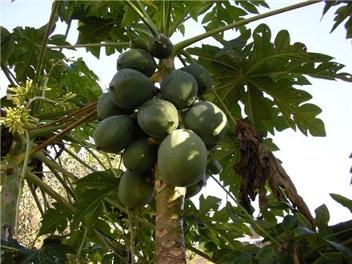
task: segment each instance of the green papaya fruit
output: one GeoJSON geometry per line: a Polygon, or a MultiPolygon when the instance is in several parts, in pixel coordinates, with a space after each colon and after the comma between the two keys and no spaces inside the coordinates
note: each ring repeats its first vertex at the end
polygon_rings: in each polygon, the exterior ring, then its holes
{"type": "Polygon", "coordinates": [[[141,128],[149,135],[153,138],[158,139],[162,139],[178,127],[179,121],[178,112],[176,108],[172,103],[162,99],[153,98],[141,106],[138,111],[137,118],[138,123],[141,128]]]}
{"type": "Polygon", "coordinates": [[[134,133],[137,125],[134,120],[125,115],[117,115],[108,117],[99,122],[94,133],[94,138],[97,150],[102,150],[111,153],[118,153],[126,147],[130,143],[133,138],[134,133]]]}
{"type": "Polygon", "coordinates": [[[198,91],[198,87],[196,79],[190,74],[184,71],[180,70],[176,70],[167,75],[161,83],[161,87],[160,89],[162,98],[171,102],[175,105],[177,109],[181,110],[189,107],[193,104],[196,99],[198,91]]]}
{"type": "Polygon", "coordinates": [[[185,127],[192,130],[200,136],[208,147],[218,143],[224,136],[227,124],[227,118],[223,111],[213,103],[205,101],[201,101],[191,107],[186,113],[184,119],[184,123],[185,127]]]}
{"type": "Polygon", "coordinates": [[[126,112],[126,110],[124,110],[115,105],[111,100],[111,96],[110,93],[103,93],[99,98],[97,102],[97,116],[99,120],[101,120],[113,115],[118,115],[125,114],[126,112]]]}
{"type": "Polygon", "coordinates": [[[153,197],[153,185],[145,179],[145,175],[136,172],[132,172],[127,170],[123,175],[120,180],[118,191],[118,196],[120,200],[127,208],[131,210],[143,207],[151,201],[153,197]]]}
{"type": "Polygon", "coordinates": [[[143,138],[138,140],[131,143],[125,150],[122,157],[123,159],[123,163],[126,168],[131,171],[142,173],[146,172],[151,169],[156,160],[157,154],[157,150],[155,146],[149,143],[147,138],[143,138]]]}
{"type": "Polygon", "coordinates": [[[170,133],[162,142],[158,151],[158,166],[160,173],[160,178],[168,184],[174,186],[189,186],[195,184],[202,178],[205,173],[207,160],[207,152],[205,144],[200,137],[191,130],[183,129],[177,129],[170,133]]]}
{"type": "Polygon", "coordinates": [[[111,95],[111,99],[114,104],[123,109],[134,109],[139,106],[146,101],[153,97],[157,90],[152,81],[143,74],[133,69],[122,69],[116,73],[111,82],[109,87],[109,91],[111,95]]]}
{"type": "Polygon", "coordinates": [[[136,70],[144,74],[148,77],[151,77],[154,73],[157,67],[156,63],[154,59],[151,54],[146,51],[142,49],[130,49],[120,54],[120,55],[117,60],[117,70],[125,69],[128,68],[136,70]]]}
{"type": "Polygon", "coordinates": [[[191,64],[181,69],[184,71],[189,73],[196,79],[198,86],[198,95],[201,95],[207,91],[209,91],[213,84],[213,80],[208,71],[205,67],[199,64],[191,64]]]}
{"type": "Polygon", "coordinates": [[[158,35],[153,37],[148,43],[149,49],[153,56],[160,59],[164,59],[170,57],[172,53],[173,47],[173,45],[170,40],[166,35],[162,34],[158,34],[158,35]]]}

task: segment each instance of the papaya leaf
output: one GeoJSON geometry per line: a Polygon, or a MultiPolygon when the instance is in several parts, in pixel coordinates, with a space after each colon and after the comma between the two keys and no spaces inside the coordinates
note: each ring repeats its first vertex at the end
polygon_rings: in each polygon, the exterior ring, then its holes
{"type": "Polygon", "coordinates": [[[77,201],[76,212],[76,217],[86,222],[86,224],[91,225],[89,224],[94,224],[97,219],[99,214],[101,213],[103,200],[117,190],[113,190],[109,188],[105,188],[107,189],[90,190],[86,191],[84,197],[79,197],[81,198],[77,201]]]}
{"type": "Polygon", "coordinates": [[[335,22],[331,30],[332,33],[339,25],[345,21],[346,21],[344,25],[346,32],[346,39],[352,38],[352,2],[348,1],[339,0],[336,0],[332,1],[325,1],[325,4],[323,12],[323,17],[331,7],[335,6],[339,6],[339,7],[335,12],[334,22],[335,22]]]}
{"type": "Polygon", "coordinates": [[[343,206],[350,210],[351,214],[352,212],[352,200],[349,199],[343,196],[338,194],[330,193],[330,196],[337,202],[343,206]]]}
{"type": "Polygon", "coordinates": [[[45,213],[41,221],[41,225],[38,234],[38,236],[47,234],[51,233],[55,233],[56,230],[60,233],[61,233],[65,230],[67,226],[68,220],[72,218],[71,213],[66,211],[64,207],[60,206],[60,204],[56,203],[54,203],[52,208],[49,208],[45,213]]]}
{"type": "Polygon", "coordinates": [[[99,172],[94,172],[80,179],[75,182],[76,187],[75,189],[75,193],[77,196],[76,217],[83,220],[88,224],[94,224],[97,220],[97,216],[101,213],[103,202],[103,200],[111,195],[115,192],[117,192],[119,181],[118,179],[114,177],[112,173],[108,171],[101,171],[99,172]]]}
{"type": "Polygon", "coordinates": [[[322,120],[317,117],[321,111],[319,107],[308,102],[312,96],[306,91],[296,88],[297,85],[302,86],[311,84],[306,77],[321,78],[331,80],[337,80],[352,81],[352,75],[341,71],[344,65],[332,61],[332,57],[324,54],[309,52],[303,43],[291,43],[289,33],[285,30],[280,31],[272,41],[270,28],[265,24],[261,24],[251,33],[253,41],[249,42],[250,30],[245,31],[244,35],[228,42],[222,41],[223,48],[208,45],[204,45],[200,48],[193,48],[187,49],[191,54],[197,56],[200,63],[204,65],[212,74],[215,84],[215,88],[229,109],[232,109],[234,104],[243,104],[245,115],[260,134],[264,135],[268,132],[273,134],[276,130],[280,131],[287,128],[298,129],[305,135],[309,133],[314,136],[325,136],[325,128],[322,120]]]}

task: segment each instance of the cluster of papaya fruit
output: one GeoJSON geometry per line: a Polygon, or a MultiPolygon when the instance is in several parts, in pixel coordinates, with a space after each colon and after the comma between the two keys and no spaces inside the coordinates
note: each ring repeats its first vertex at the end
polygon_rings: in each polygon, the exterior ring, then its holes
{"type": "Polygon", "coordinates": [[[118,191],[118,195],[121,202],[131,209],[141,207],[150,202],[153,196],[153,181],[152,176],[156,163],[162,180],[170,186],[187,186],[186,197],[190,197],[199,192],[206,182],[207,166],[211,173],[218,173],[219,169],[216,163],[207,162],[208,151],[220,141],[224,135],[227,124],[227,118],[221,109],[211,102],[199,100],[199,96],[209,90],[212,85],[212,78],[206,69],[199,64],[192,64],[173,71],[160,82],[160,89],[156,86],[150,78],[155,72],[157,68],[155,58],[161,59],[169,57],[172,50],[172,44],[163,38],[161,42],[155,41],[149,50],[133,48],[121,53],[117,61],[117,72],[110,83],[109,91],[100,97],[97,104],[97,115],[100,120],[93,135],[97,149],[112,153],[122,153],[122,162],[127,169],[120,180],[118,191]]]}

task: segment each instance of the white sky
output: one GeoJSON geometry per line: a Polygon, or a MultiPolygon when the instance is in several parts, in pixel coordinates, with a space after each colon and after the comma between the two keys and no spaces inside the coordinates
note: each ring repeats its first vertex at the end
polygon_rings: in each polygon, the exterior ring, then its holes
{"type": "MultiPolygon", "coordinates": [[[[324,111],[318,116],[324,121],[327,133],[326,137],[321,138],[307,137],[298,132],[288,130],[276,134],[274,140],[281,150],[275,153],[280,160],[296,186],[299,193],[304,199],[314,214],[314,209],[324,203],[329,207],[331,218],[331,224],[344,220],[351,219],[351,215],[347,209],[339,205],[330,198],[329,193],[338,193],[352,199],[352,188],[349,184],[351,177],[349,170],[352,165],[352,159],[348,158],[352,150],[352,87],[351,83],[320,80],[312,79],[313,86],[306,87],[307,91],[313,95],[311,102],[317,104],[324,111]]],[[[351,40],[346,40],[343,25],[336,29],[333,33],[329,33],[333,23],[332,10],[320,21],[323,8],[322,3],[314,5],[255,22],[249,26],[254,27],[261,23],[266,23],[271,27],[273,37],[282,29],[287,29],[291,36],[291,42],[302,42],[307,45],[308,51],[320,52],[333,56],[337,62],[347,65],[344,71],[352,73],[352,57],[351,40]]],[[[48,22],[51,2],[47,0],[33,1],[17,0],[13,3],[9,0],[2,0],[0,4],[0,24],[10,30],[17,26],[30,26],[39,27],[48,22]]],[[[69,56],[85,56],[85,60],[89,67],[100,77],[102,87],[106,89],[115,72],[116,54],[109,57],[103,56],[98,60],[90,55],[85,55],[81,48],[79,52],[71,52],[69,56]]],[[[279,1],[267,0],[272,9],[289,5],[298,1],[283,0],[279,1]]],[[[209,182],[203,193],[218,194],[222,191],[215,189],[215,184],[209,182]]],[[[2,72],[0,72],[0,94],[4,96],[7,82],[2,72]]],[[[196,35],[197,27],[193,25],[186,28],[190,35],[196,35]]],[[[227,36],[233,35],[233,39],[237,35],[236,31],[230,31],[227,36]]],[[[63,33],[66,27],[58,27],[59,33],[63,33]]],[[[176,35],[172,40],[176,43],[180,36],[176,35]]],[[[69,42],[75,43],[74,36],[69,42]]],[[[208,39],[201,42],[205,43],[212,39],[208,39]]]]}

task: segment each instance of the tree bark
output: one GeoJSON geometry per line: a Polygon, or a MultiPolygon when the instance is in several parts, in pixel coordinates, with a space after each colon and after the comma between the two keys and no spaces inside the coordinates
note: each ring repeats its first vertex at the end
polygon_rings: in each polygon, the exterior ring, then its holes
{"type": "Polygon", "coordinates": [[[183,222],[183,212],[184,200],[186,188],[184,187],[175,187],[167,185],[160,179],[158,169],[155,170],[155,192],[156,214],[155,237],[155,243],[156,263],[161,264],[182,264],[186,263],[185,245],[184,241],[183,222]]]}

